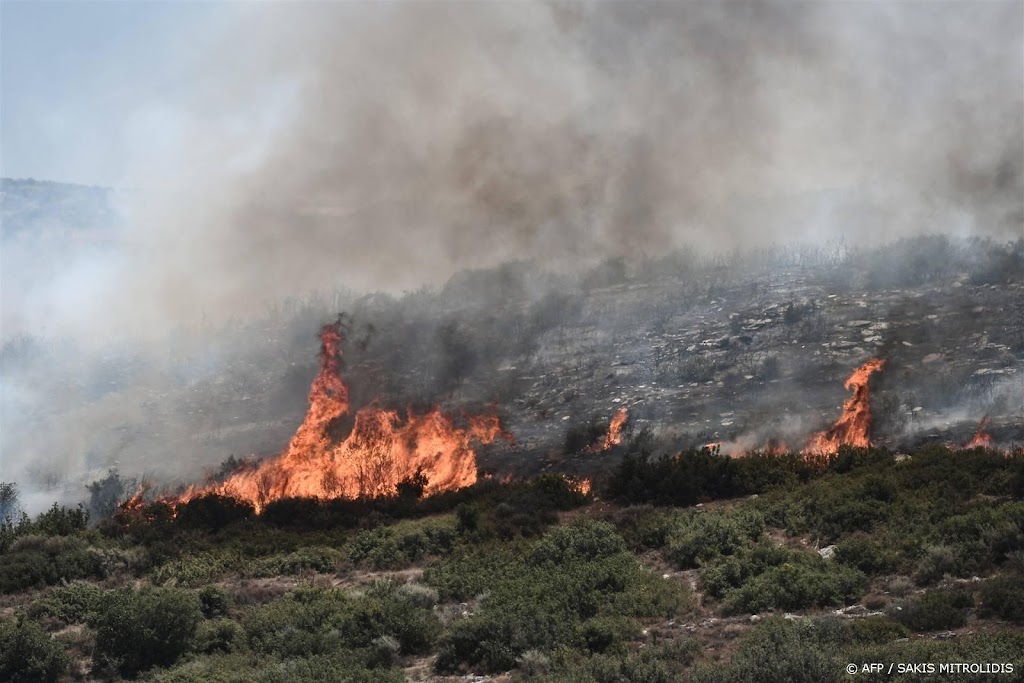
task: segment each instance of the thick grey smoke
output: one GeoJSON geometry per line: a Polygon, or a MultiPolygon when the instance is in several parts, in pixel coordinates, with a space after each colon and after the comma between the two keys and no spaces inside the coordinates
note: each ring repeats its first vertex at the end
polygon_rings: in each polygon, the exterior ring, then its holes
{"type": "Polygon", "coordinates": [[[445,280],[454,270],[528,256],[562,264],[620,254],[658,253],[680,243],[721,250],[761,244],[837,239],[867,245],[925,231],[1017,237],[1024,226],[1024,76],[1021,2],[758,3],[334,3],[238,5],[227,22],[194,38],[194,83],[187,100],[193,123],[181,130],[178,156],[143,160],[136,183],[157,190],[133,211],[133,251],[94,294],[112,327],[150,329],[261,310],[266,302],[334,285],[396,291],[445,280]]]}
{"type": "Polygon", "coordinates": [[[230,3],[219,23],[181,37],[189,84],[138,108],[154,121],[173,110],[151,150],[142,145],[124,194],[126,219],[111,248],[63,261],[46,283],[20,297],[17,327],[51,339],[56,360],[38,356],[31,375],[5,377],[5,477],[44,481],[50,472],[101,474],[123,454],[168,472],[191,472],[228,454],[266,453],[298,420],[312,368],[312,331],[339,309],[336,301],[312,307],[305,328],[223,336],[229,348],[245,345],[249,366],[230,371],[253,379],[253,410],[247,396],[218,397],[210,368],[227,367],[232,353],[206,349],[210,340],[169,331],[221,327],[230,319],[250,319],[278,301],[341,288],[398,292],[444,281],[460,268],[489,266],[520,257],[570,268],[612,256],[658,255],[677,245],[712,250],[836,240],[867,247],[912,234],[939,232],[1017,238],[1024,227],[1024,8],[1019,2],[758,2],[618,3],[230,3]],[[62,347],[127,339],[160,340],[143,352],[85,351],[61,361],[62,347]],[[37,378],[64,373],[96,379],[54,391],[37,378]],[[299,372],[292,372],[283,353],[303,349],[299,372]],[[247,432],[233,421],[261,423],[247,432]],[[265,398],[287,383],[287,395],[265,398]]]}

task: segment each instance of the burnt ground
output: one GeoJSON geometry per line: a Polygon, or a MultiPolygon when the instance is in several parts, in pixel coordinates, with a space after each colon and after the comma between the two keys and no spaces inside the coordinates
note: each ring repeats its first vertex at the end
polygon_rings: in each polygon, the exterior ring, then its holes
{"type": "Polygon", "coordinates": [[[274,305],[259,320],[225,321],[217,328],[176,333],[156,351],[126,345],[91,351],[41,336],[21,336],[2,348],[5,380],[16,389],[5,394],[5,450],[31,462],[22,486],[77,491],[113,466],[130,475],[169,481],[195,481],[231,455],[261,457],[278,453],[304,415],[309,384],[317,369],[317,329],[344,311],[347,331],[344,374],[355,407],[371,403],[420,410],[438,403],[453,414],[496,410],[518,442],[479,448],[480,467],[497,472],[526,474],[551,467],[588,475],[606,468],[618,454],[566,454],[566,435],[592,422],[602,426],[620,406],[628,407],[632,432],[650,426],[664,450],[722,441],[724,450],[754,448],[775,437],[794,447],[835,420],[848,394],[841,385],[850,373],[871,356],[884,356],[887,366],[871,381],[875,442],[897,449],[929,441],[965,443],[985,414],[998,446],[1024,443],[1024,242],[1007,245],[933,237],[910,240],[872,251],[782,249],[712,258],[681,250],[658,259],[610,260],[571,275],[556,275],[528,262],[460,273],[439,289],[424,289],[398,297],[337,292],[274,305]]]}
{"type": "Polygon", "coordinates": [[[1024,286],[1018,284],[974,286],[960,280],[950,286],[839,293],[796,272],[781,272],[770,277],[720,288],[705,296],[691,297],[668,285],[622,285],[593,292],[581,322],[549,332],[527,373],[518,378],[521,395],[501,408],[522,449],[558,457],[567,427],[596,415],[606,422],[620,405],[629,408],[633,430],[649,425],[666,440],[683,447],[723,441],[723,448],[751,449],[775,439],[799,448],[808,434],[833,422],[849,393],[841,386],[851,372],[870,357],[882,356],[888,363],[872,381],[877,443],[899,449],[926,440],[960,443],[969,440],[982,416],[988,415],[987,431],[1000,443],[1024,442],[1024,377],[1020,373],[1024,286]]]}

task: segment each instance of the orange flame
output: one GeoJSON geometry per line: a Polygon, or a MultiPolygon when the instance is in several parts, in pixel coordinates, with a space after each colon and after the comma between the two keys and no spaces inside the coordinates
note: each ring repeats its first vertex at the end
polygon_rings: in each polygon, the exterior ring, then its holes
{"type": "Polygon", "coordinates": [[[171,502],[182,503],[203,494],[216,493],[247,501],[260,511],[268,502],[285,497],[355,498],[394,495],[398,483],[421,471],[427,478],[426,496],[475,484],[477,477],[476,456],[471,443],[490,443],[500,437],[512,442],[512,436],[503,430],[498,416],[467,416],[468,427],[459,427],[437,407],[420,416],[408,411],[404,423],[396,411],[370,406],[356,412],[351,433],[340,443],[335,443],[330,434],[331,427],[350,410],[348,391],[340,376],[342,335],[340,322],[324,325],[321,331],[321,368],[309,391],[309,410],[284,452],[275,458],[245,465],[222,482],[193,486],[171,502]]]}
{"type": "Polygon", "coordinates": [[[872,358],[856,370],[844,383],[844,388],[854,393],[843,405],[843,413],[833,426],[812,436],[804,450],[805,455],[822,456],[836,453],[841,445],[860,447],[867,447],[871,445],[870,436],[871,416],[869,404],[869,380],[872,374],[882,369],[885,363],[884,359],[872,358]]]}
{"type": "Polygon", "coordinates": [[[574,491],[582,495],[586,496],[590,494],[592,490],[592,483],[591,479],[587,478],[576,479],[566,475],[562,475],[566,482],[570,484],[574,491]]]}
{"type": "Polygon", "coordinates": [[[790,449],[784,440],[774,438],[770,438],[761,450],[766,454],[772,456],[780,456],[788,453],[790,449]]]}
{"type": "Polygon", "coordinates": [[[991,448],[993,445],[993,438],[985,431],[985,427],[988,421],[988,416],[983,416],[972,439],[968,443],[964,445],[964,449],[981,448],[991,448]]]}
{"type": "Polygon", "coordinates": [[[600,441],[588,447],[586,452],[591,453],[598,453],[608,450],[614,446],[621,444],[623,437],[622,433],[626,422],[628,418],[628,412],[627,408],[623,407],[618,409],[611,419],[609,423],[608,431],[600,441]]]}

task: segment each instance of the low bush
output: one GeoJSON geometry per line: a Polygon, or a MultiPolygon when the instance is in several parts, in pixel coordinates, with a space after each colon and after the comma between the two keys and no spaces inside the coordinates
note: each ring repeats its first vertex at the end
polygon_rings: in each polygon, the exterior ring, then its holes
{"type": "Polygon", "coordinates": [[[129,677],[151,667],[171,665],[192,646],[195,633],[202,616],[200,600],[195,594],[184,590],[165,588],[151,588],[138,591],[123,589],[107,592],[93,613],[89,615],[88,623],[95,633],[94,659],[98,664],[112,668],[129,677]]]}
{"type": "Polygon", "coordinates": [[[983,584],[981,590],[981,607],[984,614],[998,616],[1003,619],[1020,624],[1024,623],[1024,577],[1016,575],[1005,575],[990,579],[983,584]]]}
{"type": "Polygon", "coordinates": [[[771,609],[799,610],[814,607],[838,606],[852,603],[862,595],[867,583],[865,576],[857,570],[839,566],[829,566],[812,560],[804,562],[786,562],[755,576],[726,595],[725,610],[729,613],[756,613],[771,609]]]}
{"type": "Polygon", "coordinates": [[[917,584],[923,586],[930,585],[942,580],[948,574],[959,574],[960,562],[956,549],[948,546],[929,546],[918,563],[914,578],[917,584]]]}
{"type": "Polygon", "coordinates": [[[249,645],[254,651],[289,658],[327,654],[341,648],[370,648],[375,639],[385,636],[397,638],[403,654],[422,653],[434,641],[440,628],[436,617],[430,609],[418,607],[394,584],[380,583],[373,586],[365,595],[353,597],[336,590],[304,589],[295,591],[286,598],[248,611],[242,618],[249,645]]]}
{"type": "Polygon", "coordinates": [[[176,508],[175,522],[177,526],[187,529],[203,529],[211,531],[217,531],[229,525],[251,518],[255,515],[255,510],[250,503],[234,498],[211,493],[194,498],[176,508]]]}
{"type": "Polygon", "coordinates": [[[285,575],[297,575],[309,572],[333,573],[342,559],[342,553],[334,548],[316,546],[300,548],[291,553],[275,555],[257,560],[245,567],[244,575],[255,578],[285,575]]]}
{"type": "Polygon", "coordinates": [[[201,621],[198,626],[195,637],[194,650],[203,654],[231,653],[245,648],[245,632],[239,623],[230,619],[216,618],[201,621]]]}
{"type": "Polygon", "coordinates": [[[560,646],[581,648],[595,652],[614,649],[636,634],[637,623],[630,617],[660,617],[691,605],[689,595],[679,586],[645,573],[610,524],[585,520],[551,530],[526,552],[504,552],[457,555],[429,571],[425,579],[438,586],[442,595],[461,599],[479,592],[487,591],[472,615],[454,623],[441,640],[435,668],[440,674],[468,670],[491,672],[510,670],[525,653],[534,650],[543,653],[560,646]]]}
{"type": "Polygon", "coordinates": [[[231,596],[223,589],[216,586],[204,586],[198,593],[202,612],[204,617],[208,619],[227,616],[231,603],[231,596]]]}
{"type": "Polygon", "coordinates": [[[822,636],[811,623],[773,618],[763,622],[742,640],[738,651],[726,666],[699,665],[693,669],[690,680],[694,683],[760,683],[764,681],[784,681],[788,683],[831,683],[841,680],[841,666],[832,653],[832,648],[822,646],[822,636]]]}
{"type": "Polygon", "coordinates": [[[958,590],[934,590],[926,593],[918,599],[894,606],[889,612],[897,621],[918,632],[941,630],[957,628],[966,624],[968,610],[975,602],[969,593],[958,590]]]}
{"type": "Polygon", "coordinates": [[[74,536],[55,536],[51,537],[28,535],[15,540],[8,551],[0,554],[0,593],[10,593],[29,588],[37,588],[77,579],[104,578],[103,557],[84,540],[74,536]]]}
{"type": "Polygon", "coordinates": [[[205,552],[185,556],[160,566],[151,573],[151,579],[155,585],[164,585],[170,583],[184,587],[196,587],[219,579],[238,568],[242,563],[241,559],[233,553],[217,552],[205,552]]]}
{"type": "Polygon", "coordinates": [[[840,540],[835,547],[835,559],[838,563],[852,567],[870,575],[890,573],[899,569],[902,564],[898,550],[884,539],[861,533],[857,533],[840,540]]]}
{"type": "Polygon", "coordinates": [[[0,622],[0,680],[10,683],[54,683],[62,678],[70,665],[70,658],[61,645],[50,637],[39,625],[27,619],[21,618],[12,621],[0,622]]]}
{"type": "Polygon", "coordinates": [[[681,568],[692,568],[705,561],[723,555],[731,555],[760,537],[764,533],[765,525],[763,516],[755,510],[741,508],[736,511],[695,513],[680,516],[667,532],[665,556],[681,568]]]}
{"type": "Polygon", "coordinates": [[[76,581],[67,585],[54,588],[48,594],[32,603],[29,609],[29,614],[34,618],[49,617],[63,624],[84,623],[90,615],[94,613],[102,600],[105,593],[103,589],[96,585],[84,582],[76,581]]]}
{"type": "Polygon", "coordinates": [[[354,563],[368,566],[374,569],[400,569],[429,556],[446,555],[451,551],[457,538],[455,526],[450,518],[415,522],[404,522],[391,526],[380,527],[359,533],[351,540],[346,549],[349,559],[354,563]]]}
{"type": "Polygon", "coordinates": [[[848,627],[852,641],[858,644],[883,644],[892,642],[909,635],[909,630],[901,624],[881,616],[871,616],[858,619],[853,619],[848,622],[848,627]]]}

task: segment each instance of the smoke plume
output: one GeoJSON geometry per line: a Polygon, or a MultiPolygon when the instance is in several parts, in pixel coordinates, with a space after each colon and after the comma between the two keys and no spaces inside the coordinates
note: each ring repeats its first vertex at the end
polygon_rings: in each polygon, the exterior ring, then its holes
{"type": "Polygon", "coordinates": [[[176,103],[186,112],[171,153],[143,158],[130,182],[148,189],[133,201],[126,256],[90,280],[100,311],[75,306],[79,322],[92,325],[97,316],[141,331],[262,310],[267,302],[339,285],[396,292],[442,281],[457,269],[528,257],[563,265],[615,255],[654,253],[682,244],[717,250],[766,244],[837,239],[865,246],[923,231],[1016,237],[1024,221],[1024,73],[1022,63],[1024,12],[1020,3],[850,3],[732,2],[728,3],[321,3],[234,5],[226,19],[191,36],[191,84],[176,103]]]}

